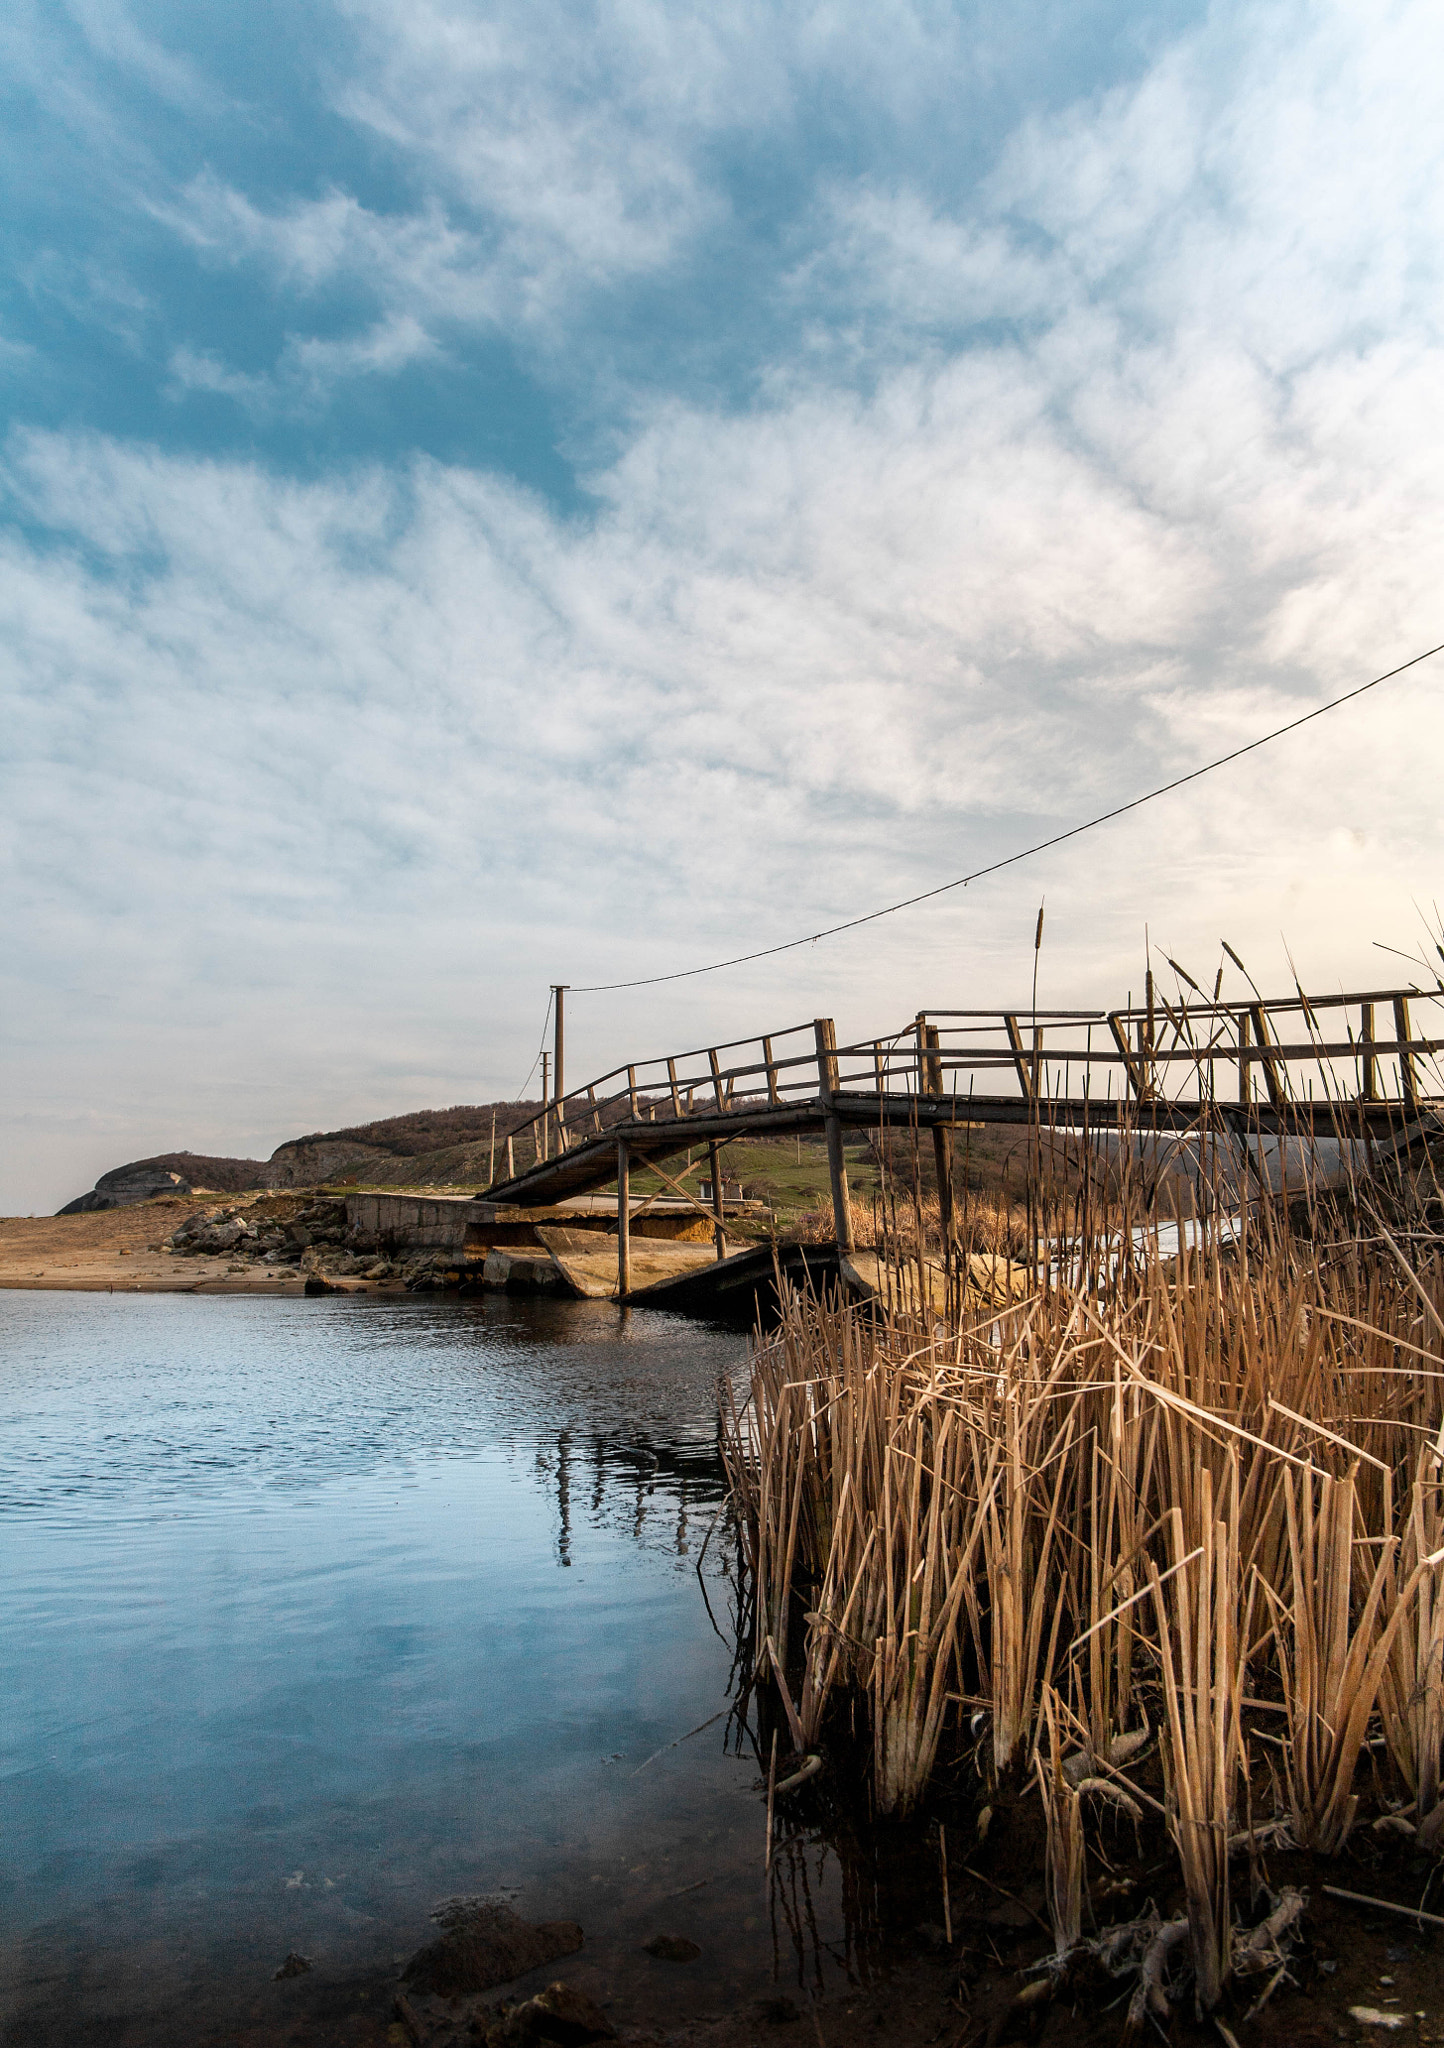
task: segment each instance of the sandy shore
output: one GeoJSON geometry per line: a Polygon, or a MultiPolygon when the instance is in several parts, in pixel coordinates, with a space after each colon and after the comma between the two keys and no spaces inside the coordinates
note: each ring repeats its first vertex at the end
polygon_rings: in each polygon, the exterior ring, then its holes
{"type": "MultiPolygon", "coordinates": [[[[183,1257],[161,1250],[161,1243],[187,1215],[208,1204],[193,1198],[161,1198],[135,1207],[70,1216],[0,1218],[0,1288],[72,1291],[223,1293],[294,1296],[304,1293],[304,1276],[295,1268],[213,1257],[183,1257]]],[[[336,1291],[371,1294],[404,1292],[399,1283],[337,1278],[331,1283],[336,1291]]],[[[246,1197],[223,1198],[244,1207],[246,1197]]]]}

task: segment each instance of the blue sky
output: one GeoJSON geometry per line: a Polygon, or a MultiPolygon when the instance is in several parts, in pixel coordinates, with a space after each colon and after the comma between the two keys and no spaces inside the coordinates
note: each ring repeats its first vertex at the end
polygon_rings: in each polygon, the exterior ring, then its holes
{"type": "MultiPolygon", "coordinates": [[[[52,1207],[117,1160],[176,1145],[261,1154],[300,1128],[516,1090],[532,1055],[550,980],[614,980],[746,949],[909,893],[1137,792],[1441,639],[1441,22],[1430,6],[520,5],[16,5],[0,27],[6,425],[0,456],[4,1117],[0,1208],[52,1207]]],[[[1378,977],[1373,939],[1408,944],[1438,884],[1439,677],[1426,668],[1215,783],[956,900],[738,975],[573,1006],[578,1066],[826,1011],[859,1032],[931,1005],[1015,996],[1044,892],[1054,999],[1093,1000],[1141,979],[1144,931],[1211,971],[1224,935],[1276,979],[1288,945],[1323,982],[1378,977]]]]}

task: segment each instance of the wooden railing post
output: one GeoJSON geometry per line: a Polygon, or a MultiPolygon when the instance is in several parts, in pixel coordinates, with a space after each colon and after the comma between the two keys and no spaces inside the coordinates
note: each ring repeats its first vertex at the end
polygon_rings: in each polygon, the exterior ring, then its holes
{"type": "Polygon", "coordinates": [[[682,1108],[678,1088],[675,1058],[669,1057],[667,1061],[669,1084],[674,1117],[680,1118],[682,1114],[682,1108]]]}
{"type": "Polygon", "coordinates": [[[720,1063],[715,1049],[709,1049],[708,1056],[712,1077],[712,1083],[717,1107],[719,1111],[726,1112],[727,1102],[721,1075],[720,1063]]]}
{"type": "MultiPolygon", "coordinates": [[[[1031,1102],[1035,1092],[1035,1076],[1032,1063],[1025,1049],[1016,1016],[1009,1014],[1004,1016],[1004,1023],[1013,1055],[1022,1094],[1025,1100],[1031,1102]]],[[[1119,1030],[1115,1020],[1115,1038],[1119,1030]]],[[[1130,1077],[1133,1069],[1129,1061],[1130,1077]]]]}
{"type": "MultiPolygon", "coordinates": [[[[1277,1060],[1265,1056],[1261,1059],[1270,1105],[1277,1107],[1285,1101],[1286,1095],[1277,1060]]],[[[1272,1042],[1266,1014],[1261,1003],[1251,1006],[1256,1041],[1260,1048],[1268,1047],[1272,1042]]]]}
{"type": "Polygon", "coordinates": [[[764,1055],[769,1106],[780,1106],[780,1097],[777,1081],[777,1071],[770,1037],[764,1036],[761,1042],[764,1055]]]}
{"type": "Polygon", "coordinates": [[[1376,1038],[1374,1003],[1366,1001],[1361,1004],[1360,1044],[1361,1048],[1361,1101],[1371,1103],[1379,1100],[1377,1056],[1372,1049],[1376,1038]]]}
{"type": "Polygon", "coordinates": [[[824,1109],[824,1121],[837,1245],[840,1254],[850,1254],[854,1248],[849,1194],[843,1148],[841,1121],[832,1105],[839,1083],[835,1027],[833,1019],[819,1019],[814,1021],[819,1075],[819,1097],[824,1109]]]}
{"type": "MultiPolygon", "coordinates": [[[[945,1259],[951,1249],[953,1233],[953,1154],[951,1130],[938,1121],[933,1121],[932,1134],[939,1194],[940,1243],[945,1259]]],[[[928,1092],[936,1099],[944,1096],[942,1061],[940,1057],[940,1033],[938,1027],[928,1025],[925,1029],[925,1049],[928,1092]]]]}
{"type": "Polygon", "coordinates": [[[1245,1107],[1252,1105],[1253,1097],[1251,1066],[1246,1054],[1250,1043],[1250,1013],[1244,1008],[1238,1012],[1238,1101],[1245,1107]]]}
{"type": "Polygon", "coordinates": [[[1399,1059],[1401,1087],[1405,1103],[1412,1109],[1417,1108],[1419,1092],[1413,1052],[1408,1049],[1408,1041],[1412,1038],[1408,997],[1401,994],[1394,997],[1393,1002],[1396,1036],[1400,1042],[1399,1059]]]}
{"type": "Polygon", "coordinates": [[[712,1142],[709,1146],[709,1168],[712,1179],[713,1213],[715,1219],[714,1244],[718,1261],[725,1259],[727,1255],[727,1243],[724,1225],[725,1211],[719,1146],[712,1142]]]}
{"type": "Polygon", "coordinates": [[[618,1246],[618,1297],[625,1298],[631,1291],[630,1238],[630,1148],[626,1139],[617,1139],[617,1224],[618,1246]]]}
{"type": "MultiPolygon", "coordinates": [[[[1144,1100],[1147,1094],[1147,1085],[1140,1067],[1134,1055],[1121,1019],[1117,1013],[1109,1013],[1107,1021],[1117,1049],[1122,1059],[1128,1083],[1137,1099],[1144,1100]]],[[[1016,1027],[1009,1033],[1016,1038],[1016,1027]]]]}

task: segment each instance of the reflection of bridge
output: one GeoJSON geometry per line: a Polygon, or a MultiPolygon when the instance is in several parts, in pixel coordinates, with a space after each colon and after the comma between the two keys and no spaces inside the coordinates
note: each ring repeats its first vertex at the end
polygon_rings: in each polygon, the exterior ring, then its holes
{"type": "Polygon", "coordinates": [[[1238,1139],[1304,1134],[1400,1141],[1444,1113],[1444,1084],[1433,1062],[1444,1041],[1416,1034],[1410,1004],[1444,1001],[1444,983],[1435,989],[1169,1003],[1149,976],[1144,1006],[1111,1011],[924,1011],[894,1034],[839,1046],[827,1018],[762,1036],[620,1067],[579,1089],[562,1092],[508,1140],[508,1177],[487,1190],[488,1201],[548,1204],[617,1183],[620,1292],[628,1292],[629,1176],[634,1164],[651,1167],[669,1189],[715,1221],[719,1256],[724,1246],[718,1148],[731,1139],[820,1130],[826,1135],[838,1248],[852,1250],[843,1130],[904,1126],[933,1131],[944,1232],[952,1226],[952,1128],[972,1124],[1012,1124],[1081,1132],[1217,1130],[1238,1139]],[[697,1147],[706,1148],[714,1200],[707,1209],[660,1162],[697,1147]],[[530,1138],[533,1162],[516,1171],[515,1145],[530,1138]]]}

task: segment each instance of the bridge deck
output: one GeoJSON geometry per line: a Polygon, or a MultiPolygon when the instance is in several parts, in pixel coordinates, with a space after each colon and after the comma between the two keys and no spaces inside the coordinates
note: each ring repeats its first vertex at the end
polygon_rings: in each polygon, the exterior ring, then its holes
{"type": "MultiPolygon", "coordinates": [[[[717,1180],[716,1148],[733,1139],[820,1130],[826,1135],[837,1244],[844,1255],[853,1247],[842,1131],[905,1127],[932,1132],[944,1233],[951,1231],[953,1154],[946,1132],[969,1124],[1036,1125],[1048,1130],[1185,1132],[1206,1127],[1237,1138],[1303,1134],[1381,1139],[1398,1148],[1427,1121],[1444,1128],[1444,1081],[1435,1058],[1444,1044],[1415,1030],[1410,1004],[1444,1002],[1444,986],[1358,992],[1220,1001],[1221,976],[1213,997],[1163,996],[1148,973],[1144,1005],[1109,1011],[924,1011],[893,1033],[840,1046],[832,1019],[821,1019],[743,1040],[619,1067],[578,1090],[565,1090],[507,1141],[508,1174],[486,1192],[494,1202],[552,1203],[624,1181],[634,1164],[652,1166],[683,1201],[703,1206],[662,1164],[684,1150],[707,1148],[717,1180]],[[516,1145],[533,1154],[517,1171],[516,1145]]],[[[629,1206],[618,1194],[619,1291],[627,1293],[629,1206]]],[[[725,1249],[724,1221],[713,1187],[718,1252],[725,1249]]]]}
{"type": "MultiPolygon", "coordinates": [[[[776,1107],[743,1105],[728,1113],[698,1112],[682,1117],[621,1119],[563,1152],[487,1189],[487,1201],[552,1203],[610,1186],[617,1178],[619,1140],[628,1145],[632,1166],[664,1162],[683,1152],[737,1139],[825,1131],[831,1115],[846,1129],[908,1128],[950,1130],[975,1125],[1025,1126],[1036,1120],[1043,1129],[1101,1133],[1113,1130],[1180,1132],[1198,1129],[1204,1112],[1197,1101],[1094,1101],[1081,1097],[1027,1101],[1019,1097],[935,1097],[841,1091],[833,1096],[776,1107]]],[[[1444,1099],[1419,1098],[1411,1108],[1397,1101],[1363,1105],[1313,1101],[1255,1105],[1215,1104],[1210,1112],[1234,1133],[1264,1137],[1304,1133],[1324,1137],[1369,1135],[1393,1141],[1417,1126],[1422,1115],[1444,1117],[1444,1099]]]]}

